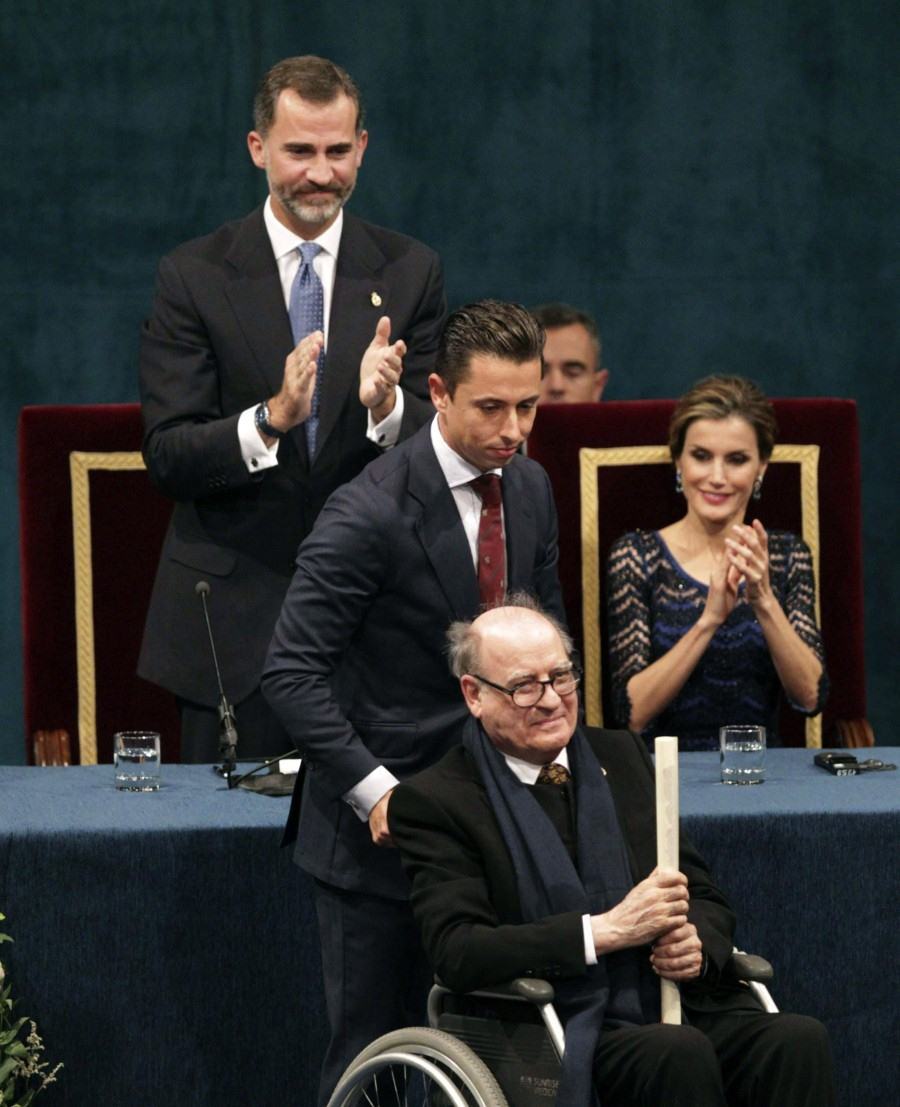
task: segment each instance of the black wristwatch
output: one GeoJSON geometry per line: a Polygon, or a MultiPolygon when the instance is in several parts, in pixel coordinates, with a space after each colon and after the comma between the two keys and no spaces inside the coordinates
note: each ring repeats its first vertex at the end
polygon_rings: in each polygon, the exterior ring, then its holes
{"type": "Polygon", "coordinates": [[[263,400],[256,408],[254,418],[257,429],[267,436],[273,438],[280,438],[284,436],[285,432],[277,429],[270,424],[270,413],[267,401],[263,400]]]}

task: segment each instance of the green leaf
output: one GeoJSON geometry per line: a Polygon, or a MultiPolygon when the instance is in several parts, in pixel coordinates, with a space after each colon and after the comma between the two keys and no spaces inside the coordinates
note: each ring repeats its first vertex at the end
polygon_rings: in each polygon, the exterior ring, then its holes
{"type": "Polygon", "coordinates": [[[16,1037],[21,1027],[28,1021],[27,1017],[23,1017],[13,1024],[11,1028],[0,1035],[0,1047],[5,1047],[16,1037]]]}

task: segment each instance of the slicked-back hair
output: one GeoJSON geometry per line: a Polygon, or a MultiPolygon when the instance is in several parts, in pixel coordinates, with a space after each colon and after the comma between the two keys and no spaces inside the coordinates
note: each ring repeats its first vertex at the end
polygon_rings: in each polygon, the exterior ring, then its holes
{"type": "Polygon", "coordinates": [[[450,314],[442,334],[436,360],[436,371],[442,379],[450,396],[454,396],[457,386],[468,378],[472,357],[476,355],[493,356],[519,364],[532,361],[541,361],[544,341],[544,331],[540,324],[528,310],[521,305],[492,299],[488,299],[466,305],[450,314]]]}
{"type": "Polygon", "coordinates": [[[721,420],[734,416],[744,419],[755,431],[760,459],[767,462],[773,452],[777,430],[777,426],[772,405],[758,385],[747,379],[736,376],[709,376],[699,381],[677,401],[669,426],[669,447],[673,461],[677,462],[683,451],[686,434],[690,424],[699,419],[721,420]]]}
{"type": "MultiPolygon", "coordinates": [[[[477,673],[481,668],[478,632],[473,629],[475,619],[454,621],[449,627],[446,634],[448,663],[452,674],[458,679],[464,675],[477,673]]],[[[530,593],[520,591],[509,594],[501,604],[490,610],[514,608],[525,609],[543,617],[557,631],[567,656],[571,657],[573,650],[573,643],[569,634],[556,618],[544,610],[540,604],[530,593]]]]}
{"type": "Polygon", "coordinates": [[[587,312],[562,302],[552,302],[539,305],[531,309],[533,315],[546,331],[573,325],[581,325],[588,333],[599,351],[601,340],[599,330],[596,320],[587,312]]]}
{"type": "Polygon", "coordinates": [[[268,71],[259,84],[254,101],[254,127],[260,135],[265,136],[274,121],[278,98],[282,91],[291,90],[303,99],[318,104],[330,104],[343,93],[355,103],[357,109],[356,134],[360,134],[364,125],[364,108],[358,88],[348,73],[330,60],[314,55],[306,55],[282,59],[268,71]]]}

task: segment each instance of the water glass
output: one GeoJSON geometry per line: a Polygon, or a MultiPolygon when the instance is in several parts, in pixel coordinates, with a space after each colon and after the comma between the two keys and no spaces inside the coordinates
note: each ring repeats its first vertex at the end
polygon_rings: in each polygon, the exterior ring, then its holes
{"type": "Polygon", "coordinates": [[[114,736],[115,787],[119,790],[145,792],[159,791],[160,783],[160,736],[158,732],[136,730],[118,732],[114,736]]]}
{"type": "Polygon", "coordinates": [[[730,725],[721,727],[719,731],[720,745],[720,760],[721,782],[728,784],[745,785],[762,783],[765,778],[766,729],[762,726],[754,725],[730,725]]]}

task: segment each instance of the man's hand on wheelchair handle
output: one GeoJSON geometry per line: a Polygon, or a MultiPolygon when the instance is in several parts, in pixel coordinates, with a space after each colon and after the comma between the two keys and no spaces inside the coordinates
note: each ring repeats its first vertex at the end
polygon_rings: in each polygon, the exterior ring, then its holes
{"type": "Polygon", "coordinates": [[[393,843],[390,833],[387,815],[389,801],[393,788],[382,796],[370,811],[368,821],[371,836],[375,845],[385,847],[392,847],[393,843]]]}

